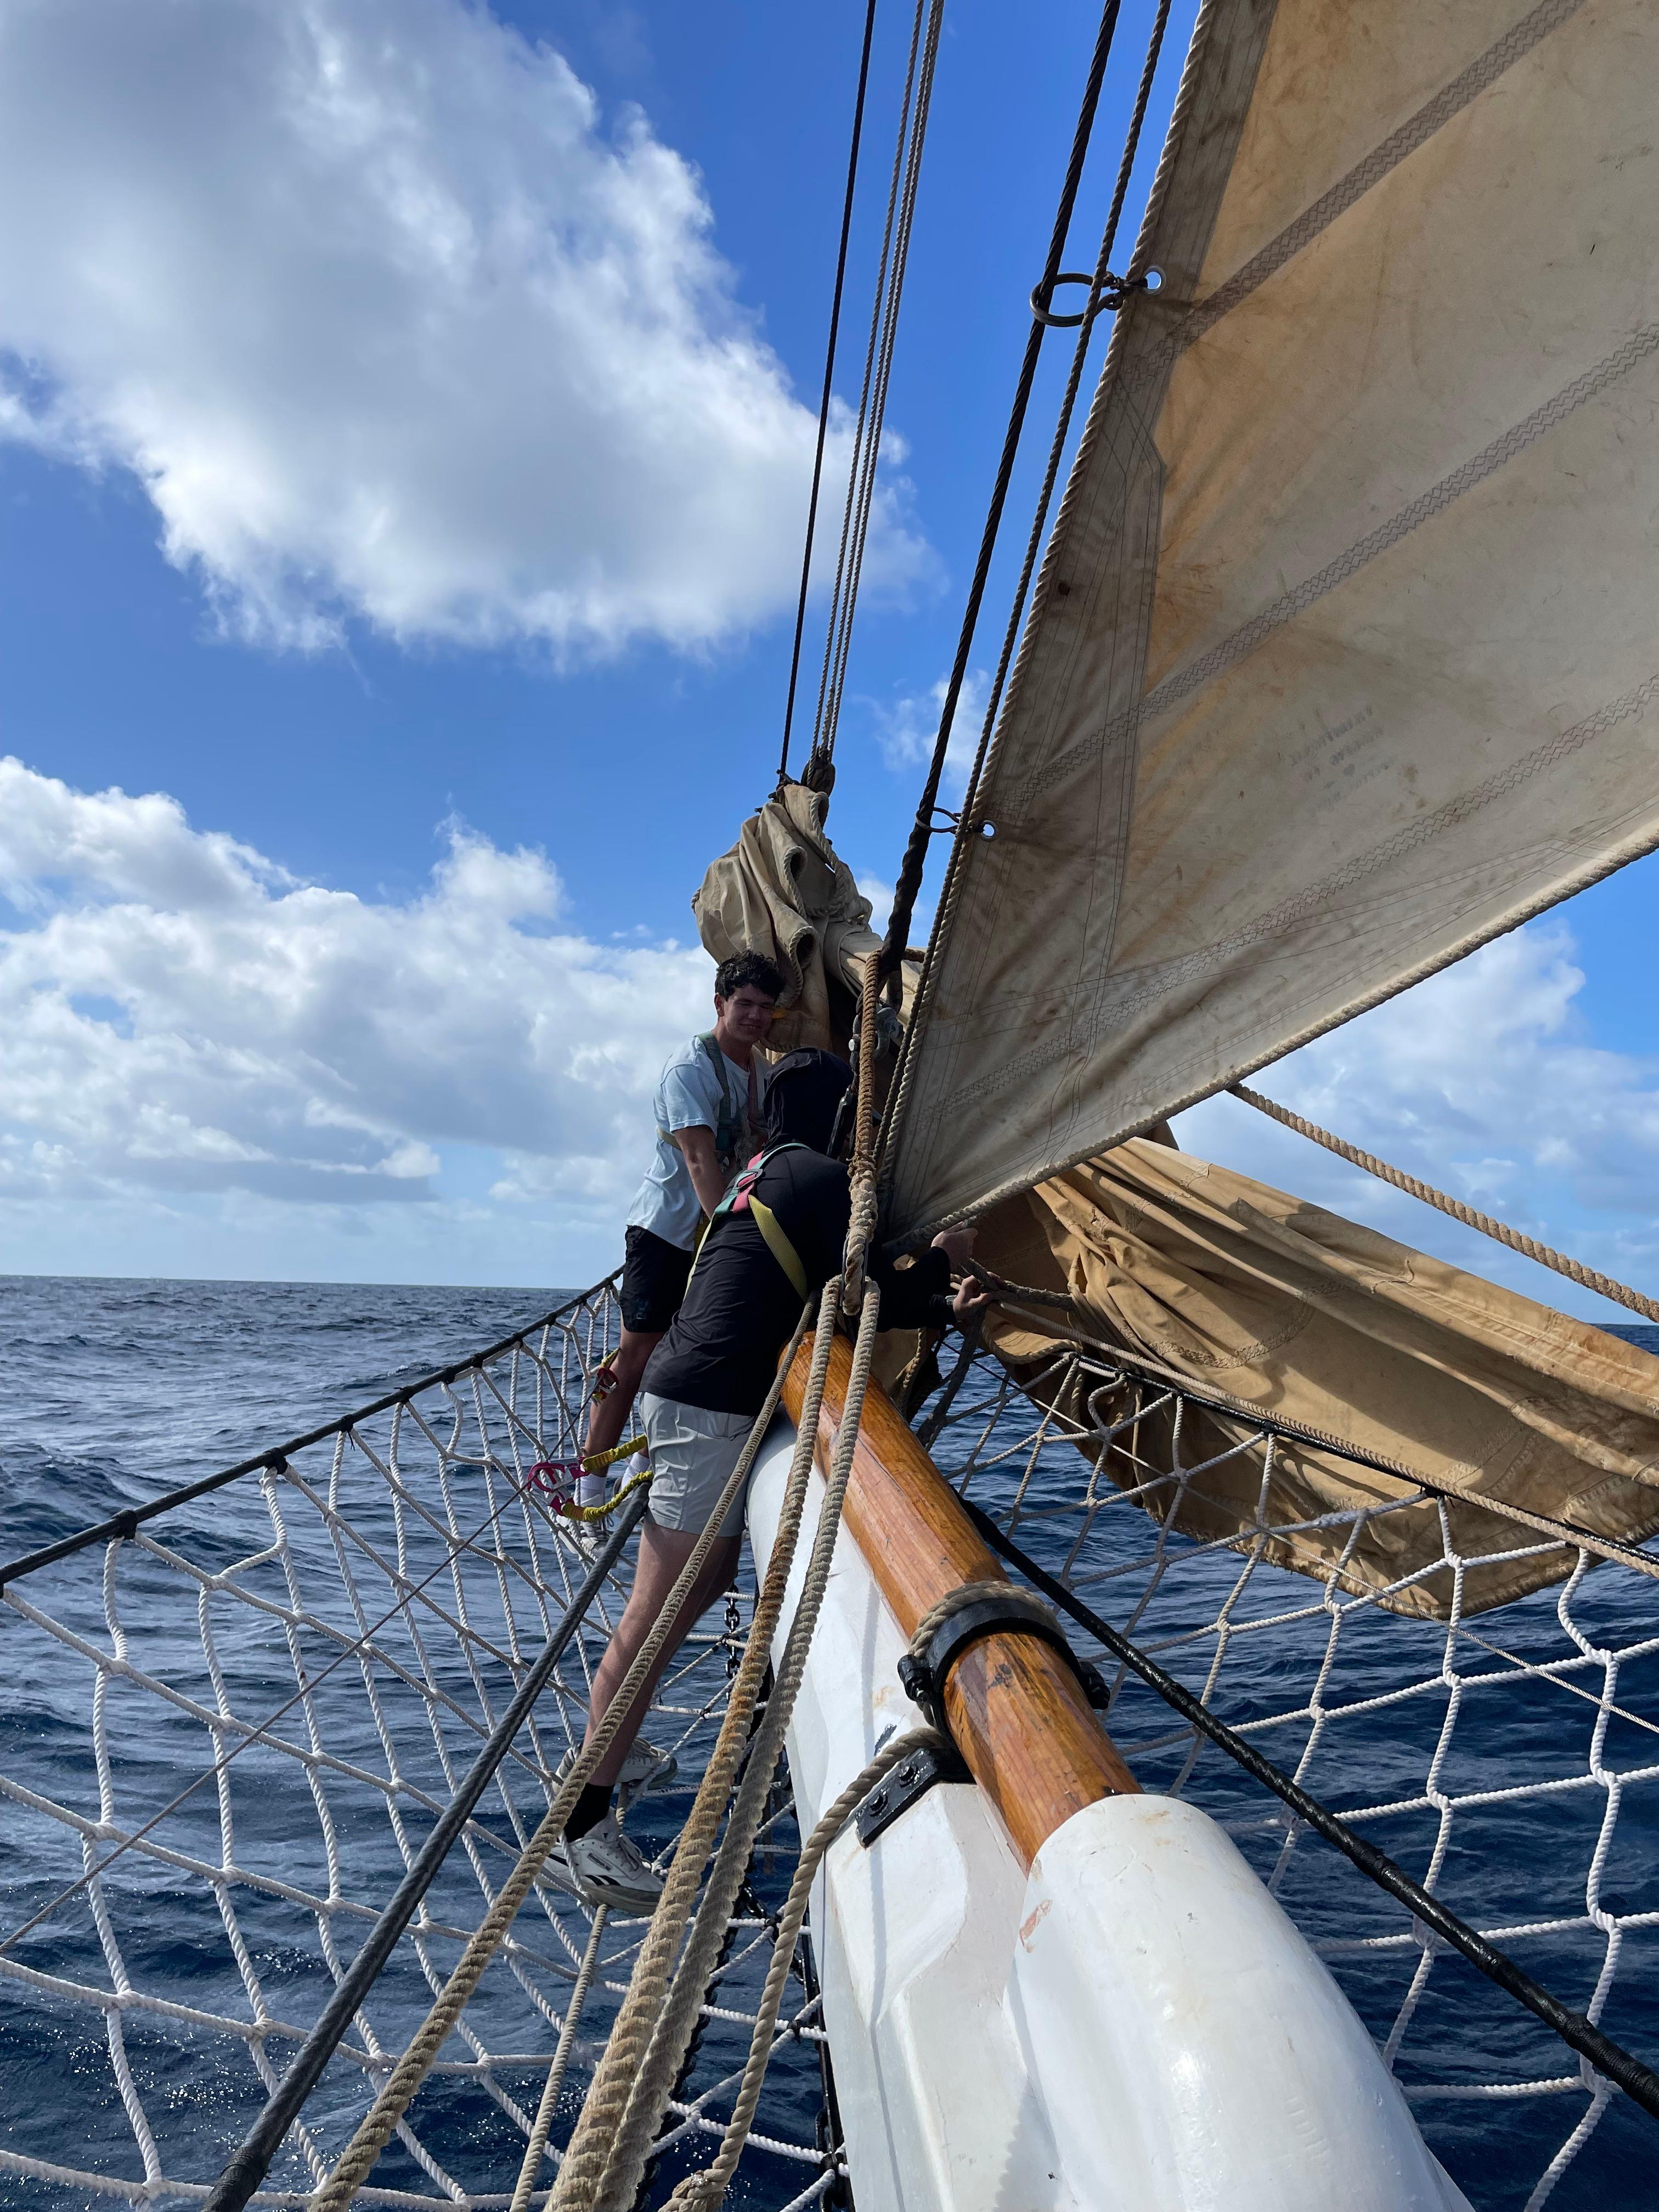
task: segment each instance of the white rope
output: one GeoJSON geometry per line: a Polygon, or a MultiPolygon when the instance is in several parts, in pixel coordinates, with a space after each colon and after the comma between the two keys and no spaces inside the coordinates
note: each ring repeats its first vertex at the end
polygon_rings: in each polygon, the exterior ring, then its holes
{"type": "MultiPolygon", "coordinates": [[[[0,1734],[0,1975],[15,2035],[50,2058],[72,2033],[86,2084],[84,2143],[15,2112],[0,2164],[7,2203],[198,2202],[417,1844],[586,1570],[570,1534],[514,1489],[537,1459],[574,1448],[590,1367],[614,1338],[615,1304],[600,1299],[535,1344],[198,1509],[13,1583],[3,1591],[9,1673],[51,1723],[0,1734]],[[172,1789],[200,1775],[204,1786],[146,1832],[172,1789]],[[69,1890],[26,1939],[16,1928],[69,1890]],[[199,2088],[204,2125],[180,2129],[199,2088]]],[[[1480,1559],[1459,1550],[1457,1516],[1425,1492],[1315,1514],[1297,1496],[1295,1468],[1241,1421],[1239,1443],[1194,1449],[1195,1410],[1176,1376],[1127,1376],[1107,1348],[1064,1344],[1040,1385],[1074,1413],[1034,1405],[987,1358],[970,1367],[939,1432],[939,1462],[1057,1574],[1347,1821],[1431,1877],[1449,1904],[1549,1982],[1571,1955],[1579,1994],[1613,2024],[1652,1911],[1635,1811],[1659,1786],[1658,1634],[1644,1575],[1617,1559],[1498,1614],[1437,1624],[1387,1614],[1383,1602],[1432,1574],[1462,1589],[1475,1572],[1560,1550],[1560,1534],[1484,1521],[1480,1559]],[[1269,1553],[1301,1530],[1340,1551],[1397,1513],[1431,1516],[1431,1559],[1387,1591],[1285,1575],[1269,1553]],[[1237,1538],[1195,1540],[1176,1527],[1212,1469],[1250,1450],[1263,1461],[1253,1522],[1237,1538]]],[[[1582,2154],[1610,2107],[1544,2030],[1468,2002],[1466,1978],[1378,1893],[1322,1879],[1325,1861],[1276,1804],[1240,1796],[1233,1768],[1111,1662],[1114,1733],[1143,1781],[1210,1805],[1340,1978],[1358,1974],[1428,2138],[1491,2106],[1540,2208],[1582,2154]]],[[[499,2138],[526,2142],[565,2045],[558,2106],[580,2098],[635,1966],[643,1927],[610,1916],[599,1935],[570,1893],[542,1880],[433,2070],[498,2148],[486,2167],[427,2135],[422,2102],[405,2113],[401,2186],[361,2188],[359,2203],[508,2209],[499,2138]]],[[[592,1659],[617,1614],[619,1583],[570,1652],[357,2023],[256,2203],[299,2206],[317,2184],[547,1809],[556,1759],[583,1724],[592,1659]]],[[[791,1970],[746,1909],[716,1988],[699,1990],[696,1962],[672,1988],[694,2018],[728,2022],[758,2055],[822,2038],[816,2013],[762,2036],[767,1973],[791,1970]]],[[[660,1686],[653,1730],[695,1783],[728,1701],[724,1638],[702,1631],[660,1686]]],[[[832,2179],[810,2134],[763,2091],[739,2184],[760,2207],[816,2201],[832,2179]]],[[[655,2146],[721,2145],[747,2070],[709,2038],[686,2085],[665,2105],[655,2146]]],[[[539,2208],[564,2128],[554,2112],[530,2201],[539,2208]]]]}
{"type": "MultiPolygon", "coordinates": [[[[616,1301],[604,1291],[539,1338],[143,1532],[15,1581],[3,1589],[9,1657],[53,1715],[51,1736],[0,1735],[0,1981],[27,2047],[56,2050],[73,2014],[94,2024],[104,2053],[82,2145],[16,2112],[1,2166],[9,2203],[68,2187],[85,2201],[198,2200],[307,2029],[319,1970],[337,1979],[356,1945],[335,1931],[368,1926],[586,1570],[580,1544],[522,1486],[535,1462],[575,1448],[592,1369],[616,1341],[616,1301]],[[196,2133],[179,2128],[198,2075],[203,2097],[196,2133]],[[169,1792],[196,1780],[201,1787],[164,1813],[169,1792]]],[[[394,2065],[375,2027],[429,1999],[547,1807],[555,1767],[586,1705],[588,1653],[570,1650],[377,1989],[339,2049],[332,2084],[383,2081],[394,2065]]],[[[436,2072],[493,2106],[522,2141],[535,2122],[514,2083],[549,2067],[528,2023],[564,2034],[584,1958],[592,1959],[587,2008],[611,2014],[639,1930],[611,1919],[596,1939],[575,1898],[544,1882],[532,1893],[541,1942],[526,1914],[436,2072]]],[[[692,1772],[728,1696],[722,1638],[695,1632],[657,1701],[692,1772]]],[[[405,2121],[409,2182],[359,2192],[362,2203],[508,2205],[507,2192],[440,2159],[405,2121]]],[[[326,2171],[330,2152],[307,2117],[254,2203],[301,2204],[326,2171]]],[[[626,1571],[593,1619],[597,1643],[617,1617],[626,1571]]],[[[772,2130],[791,2160],[818,2162],[786,2123],[772,2130]]],[[[566,2072],[592,2063],[573,2029],[566,2072]]]]}
{"type": "MultiPolygon", "coordinates": [[[[1297,1510],[1297,1476],[1263,1431],[1212,1460],[1188,1463],[1188,1401],[1177,1379],[1134,1374],[1080,1340],[1028,1382],[1047,1402],[1034,1405],[994,1359],[981,1356],[947,1413],[935,1450],[956,1482],[1068,1586],[1338,1814],[1396,1856],[1463,1917],[1552,1982],[1569,1941],[1600,1960],[1591,2002],[1600,2017],[1617,1988],[1626,1936],[1659,1923],[1618,1814],[1623,1796],[1659,1787],[1659,1704],[1633,1664],[1659,1657],[1646,1574],[1580,1548],[1567,1581],[1492,1615],[1466,1620],[1460,1599],[1470,1571],[1562,1552],[1561,1537],[1463,1555],[1447,1503],[1423,1492],[1306,1517],[1297,1510]],[[1428,1565],[1382,1589],[1348,1583],[1340,1561],[1313,1583],[1267,1564],[1269,1548],[1304,1530],[1346,1529],[1350,1550],[1367,1528],[1406,1511],[1435,1515],[1440,1550],[1428,1565]],[[1204,1471],[1246,1448],[1263,1455],[1255,1518],[1241,1533],[1206,1540],[1178,1534],[1181,1502],[1204,1471]],[[1430,1575],[1450,1577],[1455,1605],[1449,1622],[1401,1618],[1383,1607],[1430,1575]],[[1532,1889],[1547,1908],[1522,1920],[1485,1902],[1484,1876],[1504,1895],[1532,1889]],[[1591,1833],[1566,1808],[1589,1796],[1603,1802],[1591,1833]],[[1506,1858],[1501,1823],[1525,1813],[1528,1824],[1506,1858]],[[1638,1734],[1614,1761],[1605,1747],[1614,1725],[1638,1734]],[[1381,1753],[1390,1785],[1366,1788],[1381,1753]],[[1402,1789],[1395,1778],[1415,1756],[1415,1782],[1402,1789]]],[[[1529,2207],[1540,2208],[1595,2131],[1607,2107],[1607,2085],[1579,2067],[1561,2072],[1562,2046],[1496,1990],[1473,2003],[1462,1973],[1430,2015],[1446,1959],[1380,1890],[1320,1880],[1326,1863],[1278,1802],[1240,1804],[1235,1769],[1133,1677],[1108,1661],[1113,1736],[1146,1786],[1208,1802],[1334,1972],[1364,1966],[1370,2007],[1380,1960],[1397,1960],[1401,1973],[1382,2042],[1434,2145],[1437,2112],[1476,2099],[1547,2110],[1564,2094],[1584,2100],[1566,2135],[1546,2136],[1529,2207]],[[1468,2077],[1483,2033],[1530,2057],[1468,2077]],[[1453,2080],[1428,2069],[1457,2064],[1453,2080]]]]}

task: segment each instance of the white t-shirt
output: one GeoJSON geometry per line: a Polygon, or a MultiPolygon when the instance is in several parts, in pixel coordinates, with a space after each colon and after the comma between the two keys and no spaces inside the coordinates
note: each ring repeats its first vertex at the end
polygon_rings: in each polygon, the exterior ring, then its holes
{"type": "MultiPolygon", "coordinates": [[[[694,1249],[702,1214],[684,1155],[670,1139],[673,1132],[695,1126],[717,1130],[724,1110],[720,1080],[711,1055],[697,1037],[672,1054],[664,1068],[654,1098],[656,1139],[653,1158],[627,1218],[627,1225],[643,1227],[684,1251],[694,1249]]],[[[752,1102],[750,1073],[722,1053],[726,1086],[741,1121],[759,1101],[759,1064],[755,1065],[752,1102]]],[[[746,1157],[747,1127],[739,1134],[738,1158],[746,1157]]]]}

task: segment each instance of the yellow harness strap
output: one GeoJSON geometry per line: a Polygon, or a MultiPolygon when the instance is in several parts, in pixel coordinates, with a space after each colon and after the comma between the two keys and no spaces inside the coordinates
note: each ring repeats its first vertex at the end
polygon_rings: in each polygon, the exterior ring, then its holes
{"type": "Polygon", "coordinates": [[[771,1209],[750,1193],[747,1212],[751,1214],[770,1253],[782,1268],[799,1298],[805,1303],[810,1294],[805,1271],[798,1253],[771,1209]]]}

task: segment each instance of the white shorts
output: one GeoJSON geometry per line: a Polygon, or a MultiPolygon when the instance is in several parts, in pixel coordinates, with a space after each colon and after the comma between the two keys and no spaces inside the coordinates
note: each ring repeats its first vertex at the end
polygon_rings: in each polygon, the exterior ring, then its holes
{"type": "MultiPolygon", "coordinates": [[[[649,1516],[665,1528],[696,1534],[706,1528],[754,1425],[754,1416],[709,1411],[646,1392],[640,1398],[653,1475],[648,1498],[649,1516]]],[[[727,1516],[725,1534],[739,1532],[744,1500],[740,1494],[727,1516]]]]}

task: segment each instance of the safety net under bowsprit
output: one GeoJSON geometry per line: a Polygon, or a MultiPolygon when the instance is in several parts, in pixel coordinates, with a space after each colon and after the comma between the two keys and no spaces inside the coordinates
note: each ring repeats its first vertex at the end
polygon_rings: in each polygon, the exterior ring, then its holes
{"type": "MultiPolygon", "coordinates": [[[[455,1835],[359,1998],[252,2202],[298,2207],[320,2185],[417,2028],[550,1802],[560,1761],[581,1735],[592,1674],[629,1583],[635,1505],[587,1528],[562,1518],[538,1468],[575,1452],[595,1368],[617,1340],[614,1291],[602,1285],[516,1338],[228,1477],[7,1569],[0,1608],[0,2195],[21,2209],[203,2203],[447,1820],[455,1835]],[[541,1685],[516,1729],[503,1725],[532,1678],[541,1685]]],[[[972,1346],[942,1349],[948,1382],[908,1409],[939,1462],[1107,1680],[1107,1724],[1144,1786],[1193,1798],[1222,1822],[1327,1962],[1385,2054],[1430,2144],[1481,2212],[1627,2201],[1659,2138],[1641,2102],[1423,1917],[1437,1905],[1635,2064],[1659,2051],[1659,1640],[1651,1553],[1618,1560],[1516,1526],[1513,1552],[1560,1551],[1553,1586],[1477,1618],[1409,1618],[1334,1566],[1322,1582],[1273,1564],[1297,1521],[1267,1418],[1221,1442],[1260,1469],[1253,1522],[1224,1539],[1181,1532],[1218,1446],[1201,1396],[1082,1340],[1053,1354],[1067,1371],[1013,1375],[972,1346]],[[1392,1892],[1330,1839],[1337,1830],[1385,1853],[1407,1884],[1392,1892]]],[[[551,2075],[554,2121],[533,2199],[546,2200],[646,1933],[645,1922],[589,1911],[549,1863],[356,2201],[367,2205],[507,2207],[551,2075]]],[[[781,1764],[637,2201],[653,2206],[714,2156],[741,2077],[800,1839],[781,1764]]],[[[793,1954],[762,2102],[730,2191],[732,2204],[781,2209],[852,2199],[809,1921],[793,1954]]],[[[645,1733],[678,1763],[667,1784],[623,1807],[629,1832],[665,1867],[744,1651],[754,1588],[748,1571],[698,1625],[659,1689],[645,1733]]],[[[1455,1582],[1471,1569],[1448,1512],[1436,1571],[1455,1582]]],[[[1402,1501],[1351,1508],[1354,1543],[1402,1501]]]]}

